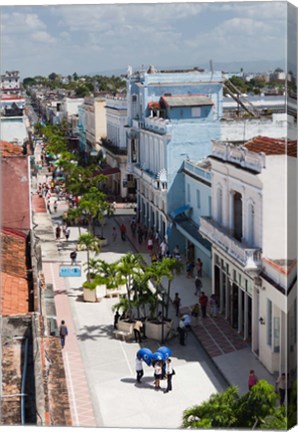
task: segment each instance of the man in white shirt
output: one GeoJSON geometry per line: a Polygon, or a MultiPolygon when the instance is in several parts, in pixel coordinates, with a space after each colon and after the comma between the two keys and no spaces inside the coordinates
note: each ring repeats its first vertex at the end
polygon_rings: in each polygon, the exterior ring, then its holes
{"type": "Polygon", "coordinates": [[[171,363],[171,359],[169,357],[166,362],[166,371],[167,383],[167,387],[164,393],[166,393],[170,391],[172,391],[172,377],[175,373],[171,363]]]}

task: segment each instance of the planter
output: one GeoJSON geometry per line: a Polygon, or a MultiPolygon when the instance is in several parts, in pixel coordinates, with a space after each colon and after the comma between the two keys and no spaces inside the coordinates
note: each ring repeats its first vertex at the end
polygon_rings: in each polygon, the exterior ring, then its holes
{"type": "Polygon", "coordinates": [[[172,329],[173,322],[172,320],[168,321],[164,321],[162,326],[162,322],[152,321],[148,321],[148,319],[145,323],[146,329],[146,334],[147,338],[159,341],[160,343],[162,340],[162,327],[164,327],[164,338],[169,337],[170,330],[172,329]]]}
{"type": "Polygon", "coordinates": [[[83,300],[86,302],[96,302],[97,300],[96,293],[96,289],[91,289],[83,287],[83,300]]]}
{"type": "Polygon", "coordinates": [[[105,246],[109,243],[108,242],[107,238],[98,238],[100,246],[101,247],[105,246]]]}
{"type": "Polygon", "coordinates": [[[107,292],[106,285],[97,285],[95,289],[91,289],[83,287],[83,298],[85,302],[97,302],[101,301],[101,299],[105,297],[107,292]]]}
{"type": "Polygon", "coordinates": [[[132,339],[134,338],[134,334],[133,329],[134,322],[130,321],[123,320],[119,320],[117,324],[117,330],[125,332],[126,334],[127,339],[132,339]]]}

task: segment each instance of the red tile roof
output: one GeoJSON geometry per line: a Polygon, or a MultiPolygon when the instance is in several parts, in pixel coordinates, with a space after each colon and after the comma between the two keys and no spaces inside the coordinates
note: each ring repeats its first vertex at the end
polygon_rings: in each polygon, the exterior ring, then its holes
{"type": "Polygon", "coordinates": [[[292,140],[292,141],[287,140],[283,139],[273,138],[262,136],[257,136],[251,140],[246,143],[245,146],[247,150],[258,153],[262,152],[268,155],[280,155],[287,154],[288,156],[297,157],[297,141],[292,140]]]}
{"type": "Polygon", "coordinates": [[[3,316],[26,314],[29,312],[29,293],[27,276],[26,255],[26,235],[19,231],[3,228],[0,232],[0,241],[1,263],[0,271],[1,287],[1,312],[3,316]]]}
{"type": "Polygon", "coordinates": [[[0,154],[2,157],[13,156],[19,156],[23,154],[23,150],[21,146],[8,142],[0,140],[0,154]]]}
{"type": "Polygon", "coordinates": [[[2,221],[1,219],[2,226],[19,230],[26,230],[30,229],[30,199],[29,176],[29,158],[24,156],[16,156],[14,157],[2,157],[0,160],[1,168],[1,183],[2,201],[1,211],[2,221]]]}

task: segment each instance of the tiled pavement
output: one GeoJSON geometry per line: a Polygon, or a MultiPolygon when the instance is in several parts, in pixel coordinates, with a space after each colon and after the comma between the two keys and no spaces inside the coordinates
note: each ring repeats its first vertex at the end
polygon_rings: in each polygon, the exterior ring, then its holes
{"type": "MultiPolygon", "coordinates": [[[[243,349],[249,346],[220,314],[216,318],[208,317],[204,319],[199,319],[196,325],[191,326],[194,334],[198,339],[205,350],[211,357],[215,357],[224,354],[243,349]]],[[[148,263],[150,260],[145,240],[141,245],[136,238],[138,237],[133,237],[130,229],[129,222],[131,216],[117,216],[118,224],[125,223],[127,230],[127,236],[130,242],[134,245],[135,249],[145,257],[148,263]]],[[[185,306],[180,309],[181,313],[191,313],[191,310],[194,305],[192,298],[189,301],[189,295],[187,299],[183,298],[183,291],[181,291],[180,295],[185,306]]],[[[191,289],[193,292],[193,279],[182,278],[184,279],[183,284],[186,290],[191,289]]],[[[173,283],[175,286],[175,277],[173,283]]]]}
{"type": "Polygon", "coordinates": [[[96,426],[96,422],[93,409],[92,402],[86,377],[79,347],[76,335],[74,321],[73,323],[72,313],[67,295],[67,291],[65,287],[63,278],[59,277],[59,263],[47,262],[42,264],[46,283],[52,283],[55,295],[55,299],[56,313],[59,320],[64,319],[67,325],[69,333],[66,338],[66,342],[63,351],[63,357],[67,383],[72,420],[73,426],[96,426]]]}

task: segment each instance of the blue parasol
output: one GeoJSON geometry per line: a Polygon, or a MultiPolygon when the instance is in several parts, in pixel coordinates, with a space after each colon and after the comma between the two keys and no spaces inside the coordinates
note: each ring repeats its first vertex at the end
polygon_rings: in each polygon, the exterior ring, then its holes
{"type": "Polygon", "coordinates": [[[158,351],[156,352],[152,355],[152,362],[160,361],[164,361],[166,360],[164,354],[161,352],[158,351]]]}
{"type": "Polygon", "coordinates": [[[164,360],[167,360],[172,354],[171,349],[165,346],[162,346],[158,348],[157,352],[159,352],[163,354],[164,358],[164,360]]]}
{"type": "Polygon", "coordinates": [[[147,348],[140,348],[142,349],[138,350],[137,355],[138,356],[149,366],[151,365],[152,358],[152,354],[153,355],[151,350],[147,348]]]}

